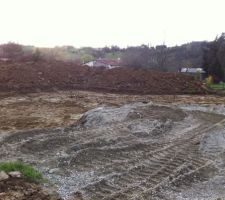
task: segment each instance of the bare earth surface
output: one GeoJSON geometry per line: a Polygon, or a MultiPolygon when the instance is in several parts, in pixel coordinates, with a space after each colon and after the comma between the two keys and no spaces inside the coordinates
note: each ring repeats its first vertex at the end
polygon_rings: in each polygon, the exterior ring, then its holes
{"type": "Polygon", "coordinates": [[[89,92],[67,91],[69,92],[45,93],[33,94],[9,97],[2,95],[0,102],[0,134],[0,160],[22,160],[35,166],[56,186],[59,193],[65,200],[72,197],[79,199],[81,193],[84,199],[91,200],[108,199],[133,199],[137,200],[154,199],[178,199],[204,199],[213,200],[225,198],[225,120],[225,98],[217,96],[153,96],[149,95],[137,96],[89,92]]]}
{"type": "Polygon", "coordinates": [[[3,200],[62,200],[58,195],[58,194],[51,193],[50,191],[45,190],[38,185],[34,183],[32,183],[22,178],[9,178],[9,179],[2,181],[0,181],[0,199],[3,200]]]}
{"type": "Polygon", "coordinates": [[[4,133],[20,131],[31,129],[48,128],[66,126],[72,124],[78,120],[84,112],[99,106],[118,106],[134,102],[153,102],[163,104],[172,104],[176,105],[181,104],[196,104],[209,105],[224,104],[225,100],[225,97],[214,96],[182,95],[122,95],[106,93],[100,93],[80,91],[70,91],[66,92],[44,93],[35,93],[24,95],[17,95],[13,93],[10,97],[8,93],[0,93],[0,128],[1,134],[4,133]]]}
{"type": "Polygon", "coordinates": [[[90,91],[111,92],[131,94],[207,94],[211,93],[201,82],[196,81],[194,77],[178,73],[162,72],[153,70],[141,69],[136,69],[121,67],[108,70],[101,68],[90,68],[86,66],[77,66],[76,64],[57,61],[47,61],[41,60],[37,62],[28,61],[12,62],[0,62],[0,91],[11,92],[33,92],[48,91],[76,89],[90,91]]]}

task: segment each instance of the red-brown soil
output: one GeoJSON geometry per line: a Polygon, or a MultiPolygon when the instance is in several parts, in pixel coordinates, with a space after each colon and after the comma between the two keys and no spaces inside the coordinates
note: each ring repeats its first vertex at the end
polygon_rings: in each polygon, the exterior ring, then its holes
{"type": "Polygon", "coordinates": [[[56,193],[52,194],[47,191],[43,190],[40,186],[34,183],[28,182],[27,180],[20,178],[12,178],[2,181],[0,181],[0,199],[3,200],[62,200],[56,193]]]}
{"type": "Polygon", "coordinates": [[[77,66],[70,63],[59,62],[53,61],[55,62],[38,61],[40,62],[10,62],[8,63],[4,62],[0,63],[0,91],[3,92],[15,91],[24,92],[35,92],[44,91],[77,89],[97,91],[101,91],[121,93],[144,94],[205,94],[206,91],[200,82],[195,81],[193,77],[176,73],[165,73],[156,71],[140,69],[121,68],[117,68],[109,70],[105,69],[93,69],[83,66],[77,66]]]}

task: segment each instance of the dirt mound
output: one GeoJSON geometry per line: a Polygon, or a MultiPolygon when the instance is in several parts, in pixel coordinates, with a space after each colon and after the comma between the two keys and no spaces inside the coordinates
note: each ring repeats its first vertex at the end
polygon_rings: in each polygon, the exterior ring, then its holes
{"type": "MultiPolygon", "coordinates": [[[[79,121],[82,127],[86,128],[90,128],[103,127],[114,123],[123,122],[127,122],[127,121],[135,119],[140,118],[142,119],[147,117],[154,116],[154,119],[152,119],[153,124],[158,120],[162,121],[164,123],[168,121],[173,120],[174,121],[183,119],[185,117],[185,113],[176,111],[172,116],[170,112],[169,114],[170,108],[166,107],[159,106],[153,106],[152,103],[145,104],[143,103],[136,103],[132,104],[127,104],[121,107],[113,108],[115,107],[100,107],[90,110],[84,114],[80,120],[79,121]]],[[[139,123],[134,125],[138,130],[147,129],[151,130],[150,129],[151,123],[148,121],[146,125],[148,126],[146,128],[140,121],[139,123]]]]}
{"type": "Polygon", "coordinates": [[[56,194],[50,194],[46,191],[42,190],[41,187],[34,183],[29,182],[24,179],[20,178],[12,178],[2,181],[0,181],[0,199],[3,200],[49,200],[61,200],[61,198],[56,194]]]}
{"type": "Polygon", "coordinates": [[[0,90],[8,92],[10,91],[33,92],[42,90],[46,91],[60,89],[76,89],[93,90],[122,93],[147,94],[204,94],[207,92],[198,81],[195,81],[193,77],[188,76],[176,73],[166,73],[155,71],[140,69],[118,68],[109,70],[103,69],[93,69],[83,66],[77,66],[70,63],[59,62],[53,61],[55,62],[38,61],[40,62],[28,62],[6,63],[0,63],[0,90]]]}

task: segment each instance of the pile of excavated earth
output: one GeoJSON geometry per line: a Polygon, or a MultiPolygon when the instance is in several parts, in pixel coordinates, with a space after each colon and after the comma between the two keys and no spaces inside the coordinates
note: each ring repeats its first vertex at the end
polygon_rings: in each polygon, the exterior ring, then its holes
{"type": "Polygon", "coordinates": [[[83,66],[78,66],[74,64],[55,61],[48,62],[46,61],[33,62],[0,62],[0,90],[6,92],[10,91],[31,92],[54,90],[61,89],[61,90],[76,89],[80,89],[111,92],[121,93],[144,94],[206,94],[207,92],[200,82],[194,80],[194,77],[189,76],[177,73],[165,73],[156,71],[140,69],[122,68],[115,68],[110,70],[104,69],[94,69],[83,66]]]}

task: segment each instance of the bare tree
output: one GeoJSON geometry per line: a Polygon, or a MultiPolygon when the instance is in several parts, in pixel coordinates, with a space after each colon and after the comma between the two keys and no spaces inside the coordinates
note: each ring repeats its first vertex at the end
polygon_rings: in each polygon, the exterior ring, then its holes
{"type": "Polygon", "coordinates": [[[168,50],[166,46],[164,45],[159,45],[161,46],[156,46],[156,51],[155,49],[156,53],[155,51],[156,56],[157,68],[162,71],[167,71],[168,57],[168,50]]]}
{"type": "Polygon", "coordinates": [[[2,49],[4,57],[7,58],[12,59],[10,60],[15,60],[21,58],[23,55],[23,50],[21,45],[14,43],[8,43],[3,45],[2,44],[2,49]]]}

